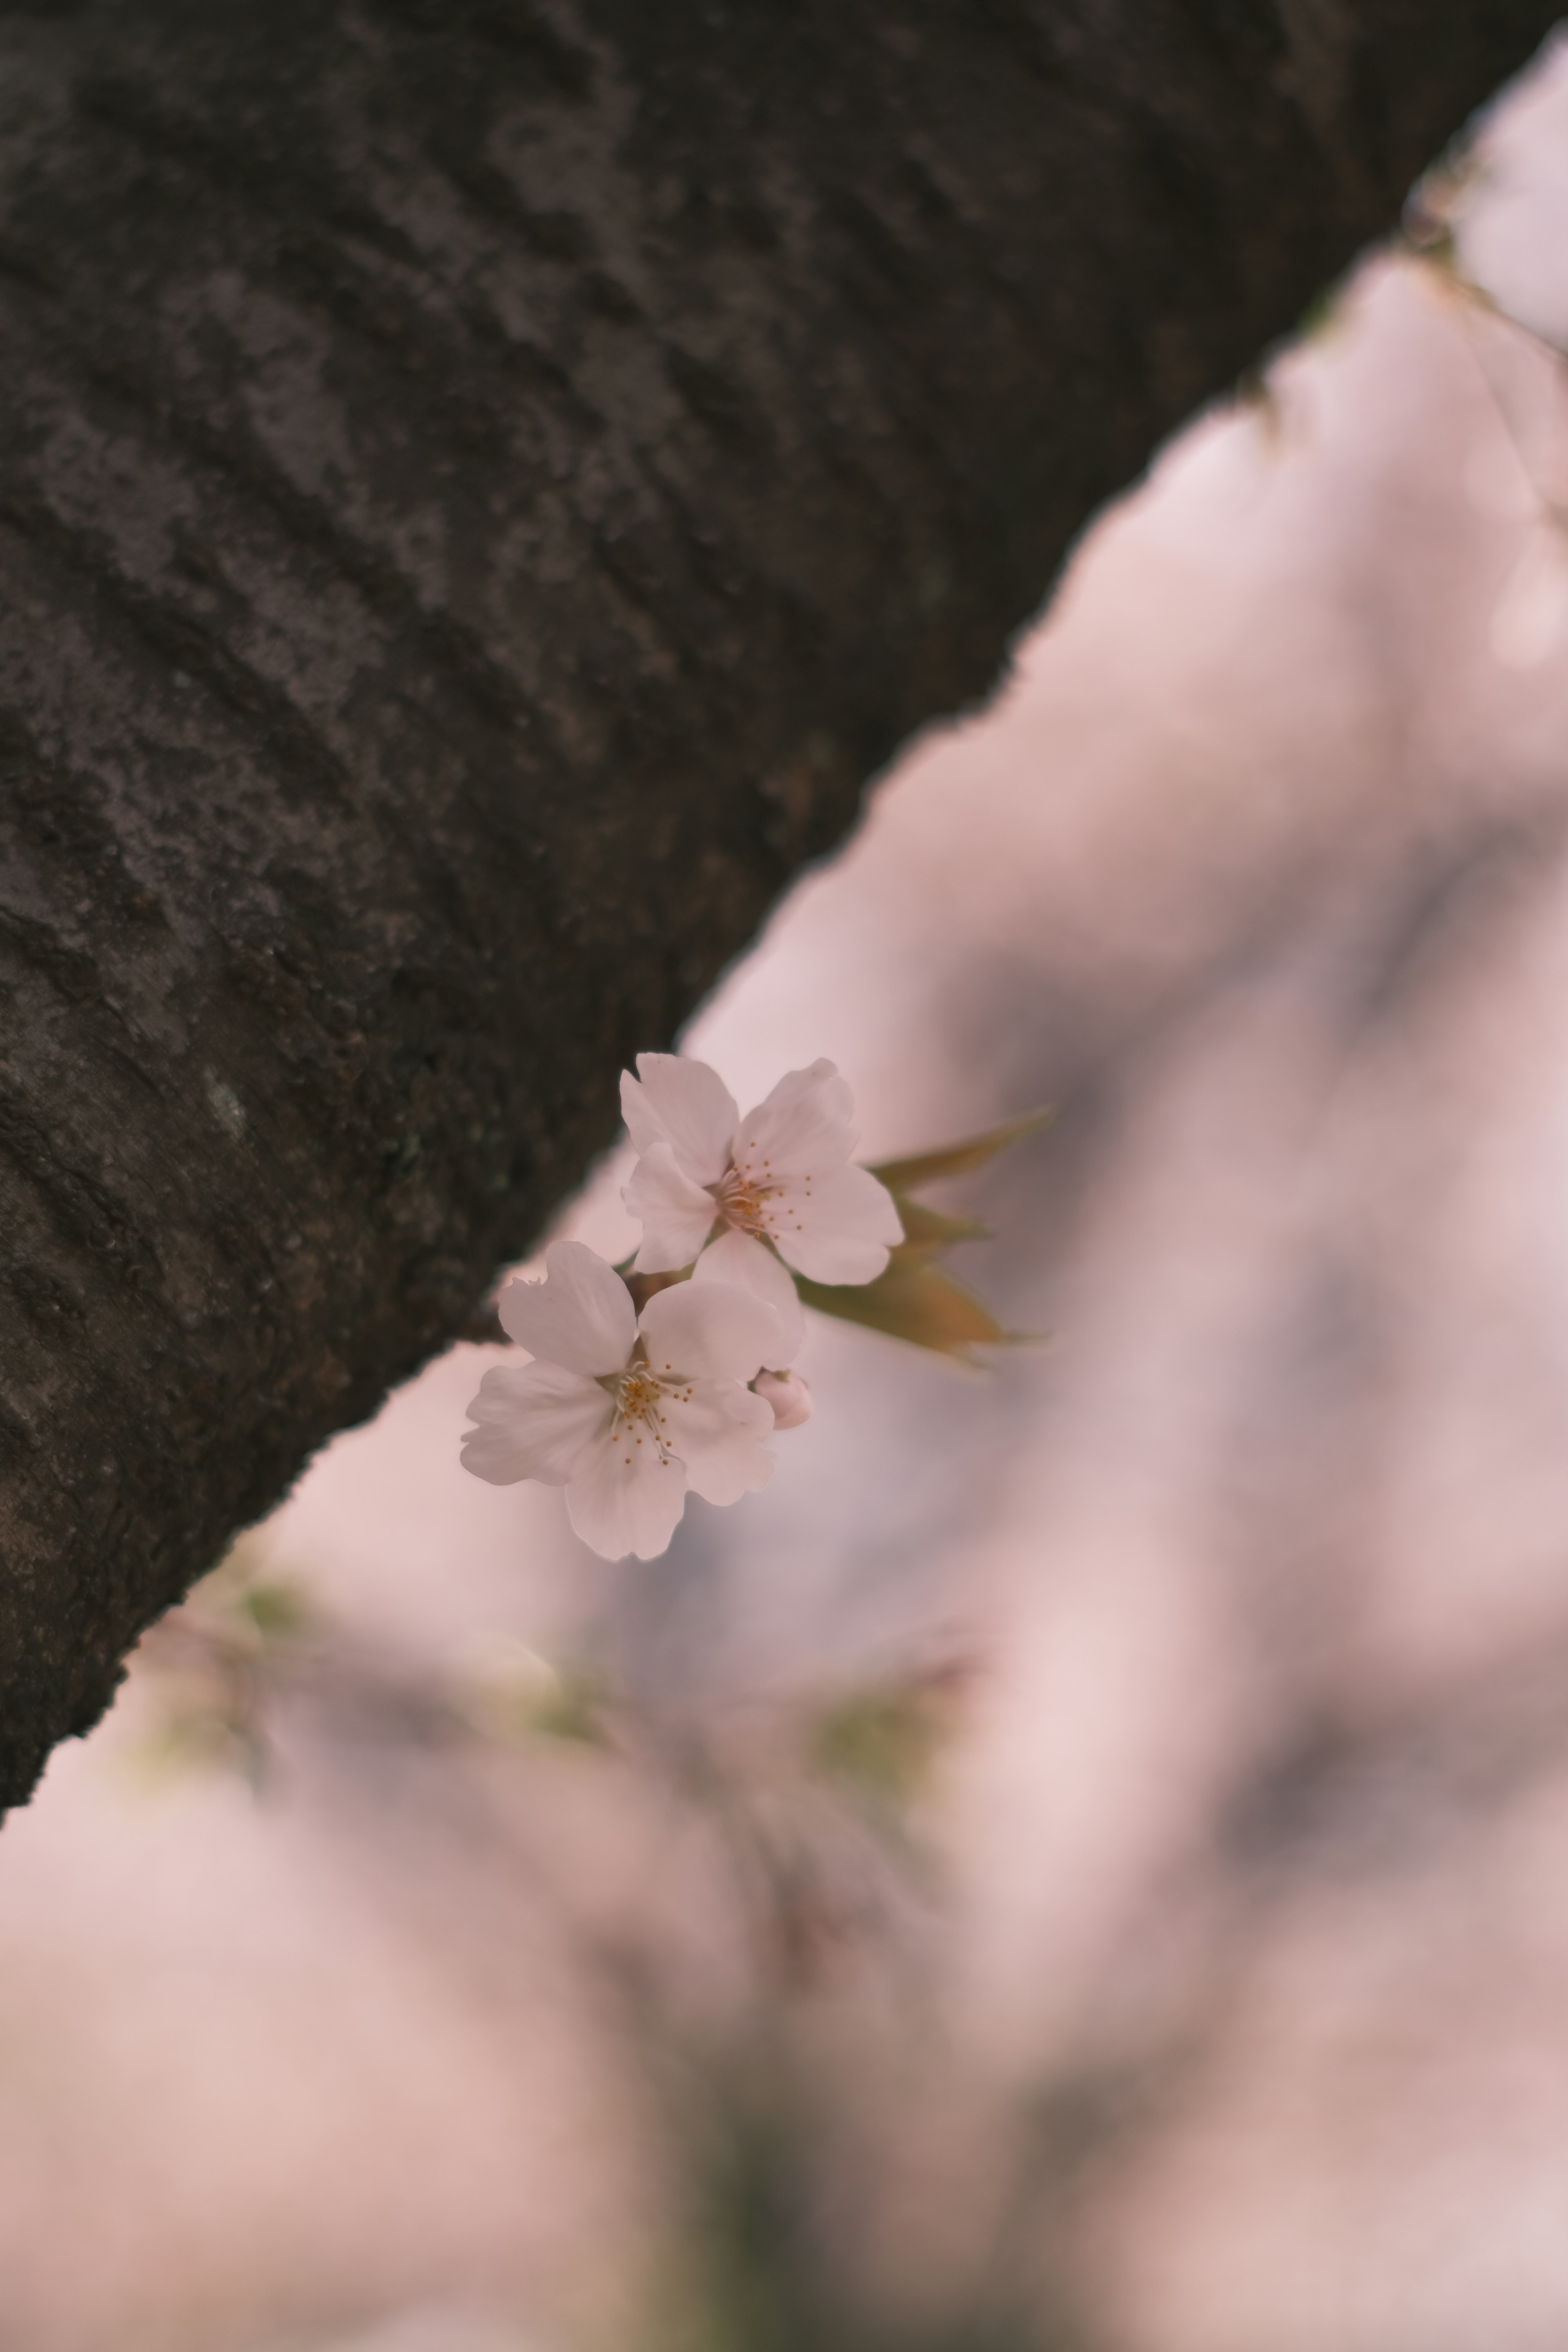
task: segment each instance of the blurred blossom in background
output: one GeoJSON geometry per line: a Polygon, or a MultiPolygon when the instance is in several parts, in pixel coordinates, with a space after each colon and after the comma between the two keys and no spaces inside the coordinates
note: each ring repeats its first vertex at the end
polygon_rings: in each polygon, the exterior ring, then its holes
{"type": "MultiPolygon", "coordinates": [[[[954,1265],[1013,1325],[1052,1334],[984,1379],[816,1318],[802,1361],[817,1405],[764,1492],[721,1514],[694,1502],[666,1559],[606,1566],[572,1538],[557,1491],[481,1486],[458,1466],[463,1410],[494,1349],[460,1347],[321,1458],[289,1502],[145,1645],[116,1712],[5,1828],[0,1874],[0,2352],[1561,2352],[1568,2315],[1568,57],[1559,50],[1500,114],[1447,205],[1458,264],[1497,308],[1458,291],[1433,223],[1426,253],[1376,258],[1247,402],[1199,421],[1089,540],[993,709],[913,747],[844,857],[799,888],[687,1038],[743,1101],[823,1054],[852,1082],[871,1159],[1056,1103],[1056,1124],[945,1196],[996,1229],[954,1265]]],[[[559,1226],[617,1257],[632,1245],[612,1160],[559,1226]]]]}

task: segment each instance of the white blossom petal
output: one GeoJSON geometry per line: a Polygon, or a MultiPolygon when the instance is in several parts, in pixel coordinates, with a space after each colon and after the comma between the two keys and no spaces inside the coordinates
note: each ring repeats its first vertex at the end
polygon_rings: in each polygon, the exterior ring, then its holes
{"type": "Polygon", "coordinates": [[[629,1214],[643,1224],[643,1237],[635,1260],[636,1269],[642,1272],[676,1271],[690,1264],[702,1249],[718,1213],[713,1196],[682,1172],[671,1146],[662,1141],[655,1144],[639,1159],[622,1196],[629,1214]]]}
{"type": "Polygon", "coordinates": [[[485,1481],[501,1486],[527,1478],[555,1486],[565,1484],[584,1450],[607,1433],[615,1412],[611,1397],[595,1381],[556,1363],[500,1364],[487,1371],[468,1412],[478,1426],[464,1433],[462,1465],[485,1481]]]}
{"type": "Polygon", "coordinates": [[[546,1253],[547,1276],[543,1281],[511,1281],[501,1292],[497,1309],[504,1330],[534,1356],[593,1377],[618,1372],[625,1367],[636,1339],[636,1314],[626,1286],[604,1259],[582,1242],[552,1242],[546,1253]]]}
{"type": "Polygon", "coordinates": [[[701,1380],[661,1401],[666,1436],[683,1464],[689,1487],[713,1505],[728,1505],[767,1484],[775,1464],[765,1444],[776,1423],[769,1403],[732,1380],[701,1380]]]}
{"type": "Polygon", "coordinates": [[[767,1360],[774,1370],[791,1363],[805,1340],[805,1317],[793,1280],[775,1255],[762,1241],[731,1227],[711,1243],[698,1258],[692,1277],[693,1283],[729,1282],[752,1290],[773,1309],[780,1328],[779,1353],[767,1360]]]}
{"type": "Polygon", "coordinates": [[[640,1323],[650,1370],[658,1380],[726,1378],[743,1384],[763,1365],[772,1363],[783,1341],[778,1322],[771,1308],[753,1291],[717,1281],[698,1286],[695,1281],[676,1285],[657,1294],[644,1309],[640,1323]]]}
{"type": "Polygon", "coordinates": [[[632,1553],[647,1560],[665,1551],[684,1510],[687,1479],[682,1462],[647,1444],[640,1448],[624,1437],[606,1439],[584,1456],[566,1489],[567,1512],[577,1535],[603,1558],[616,1559],[632,1553]]]}
{"type": "Polygon", "coordinates": [[[717,1183],[730,1163],[731,1139],[739,1122],[738,1107],[716,1072],[707,1064],[679,1055],[643,1053],[637,1056],[637,1077],[624,1072],[621,1082],[622,1113],[637,1153],[645,1154],[659,1142],[668,1142],[682,1172],[700,1185],[717,1183]]]}
{"type": "Polygon", "coordinates": [[[752,1182],[767,1183],[837,1166],[847,1160],[856,1140],[853,1101],[849,1087],[830,1060],[819,1059],[807,1068],[785,1074],[761,1105],[749,1113],[735,1133],[732,1152],[735,1166],[752,1182]]]}
{"type": "Polygon", "coordinates": [[[902,1238],[902,1225],[890,1192],[865,1169],[847,1164],[782,1186],[770,1204],[770,1231],[784,1261],[811,1280],[831,1285],[860,1285],[874,1279],[886,1268],[889,1246],[902,1238]]]}

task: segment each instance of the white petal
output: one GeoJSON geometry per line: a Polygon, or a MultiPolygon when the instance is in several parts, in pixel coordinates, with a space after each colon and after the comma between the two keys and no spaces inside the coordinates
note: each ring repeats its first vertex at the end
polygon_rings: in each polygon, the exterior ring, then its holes
{"type": "Polygon", "coordinates": [[[689,1488],[714,1505],[729,1505],[766,1484],[775,1466],[765,1443],[775,1426],[772,1405],[733,1380],[704,1380],[661,1401],[667,1439],[683,1462],[689,1488]]]}
{"type": "Polygon", "coordinates": [[[849,1088],[831,1061],[820,1059],[805,1069],[788,1073],[740,1126],[733,1141],[733,1162],[754,1181],[762,1183],[835,1167],[847,1160],[856,1139],[853,1102],[849,1088]]]}
{"type": "Polygon", "coordinates": [[[552,1485],[564,1485],[585,1449],[607,1432],[615,1411],[611,1397],[594,1381],[557,1364],[542,1361],[496,1366],[486,1373],[468,1412],[478,1426],[463,1435],[462,1466],[491,1484],[508,1484],[527,1478],[552,1485]]]}
{"type": "Polygon", "coordinates": [[[727,1282],[752,1290],[773,1309],[780,1328],[779,1352],[766,1360],[774,1370],[791,1363],[804,1342],[806,1320],[792,1277],[777,1257],[761,1240],[731,1227],[705,1249],[696,1262],[692,1283],[727,1282]]]}
{"type": "Polygon", "coordinates": [[[683,1173],[668,1142],[656,1143],[639,1159],[622,1196],[629,1214],[643,1224],[643,1238],[634,1264],[639,1272],[676,1271],[690,1264],[701,1250],[717,1215],[714,1197],[683,1173]]]}
{"type": "Polygon", "coordinates": [[[813,1402],[807,1384],[797,1371],[786,1370],[783,1372],[766,1371],[759,1373],[753,1385],[753,1392],[769,1403],[777,1430],[787,1430],[801,1426],[812,1416],[813,1402]]]}
{"type": "Polygon", "coordinates": [[[674,1286],[657,1294],[645,1307],[640,1323],[650,1370],[661,1380],[723,1378],[747,1382],[763,1364],[772,1364],[782,1341],[778,1320],[769,1307],[752,1291],[729,1284],[689,1282],[674,1286]]]}
{"type": "Polygon", "coordinates": [[[644,1154],[661,1141],[670,1144],[682,1172],[700,1185],[717,1182],[729,1165],[731,1140],[739,1120],[738,1107],[716,1072],[708,1065],[679,1055],[645,1054],[637,1055],[637,1077],[624,1072],[621,1083],[622,1113],[636,1150],[644,1154]]]}
{"type": "Polygon", "coordinates": [[[896,1205],[887,1189],[865,1169],[848,1164],[784,1185],[769,1203],[769,1230],[784,1262],[810,1279],[830,1285],[860,1285],[876,1278],[887,1266],[889,1247],[903,1236],[896,1205]]]}
{"type": "Polygon", "coordinates": [[[567,1486],[567,1511],[576,1534],[603,1558],[616,1559],[633,1552],[646,1560],[664,1552],[683,1513],[687,1486],[686,1471],[679,1458],[663,1459],[649,1444],[639,1448],[626,1436],[607,1439],[588,1451],[567,1486]]]}
{"type": "Polygon", "coordinates": [[[552,1243],[546,1253],[547,1276],[543,1281],[510,1281],[501,1292],[497,1309],[504,1330],[534,1356],[593,1377],[620,1371],[627,1361],[636,1336],[636,1314],[627,1287],[606,1262],[582,1242],[552,1243]]]}

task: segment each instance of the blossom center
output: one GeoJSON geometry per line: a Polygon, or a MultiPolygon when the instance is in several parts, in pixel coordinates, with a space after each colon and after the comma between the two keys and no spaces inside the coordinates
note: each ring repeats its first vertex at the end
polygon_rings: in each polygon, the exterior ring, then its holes
{"type": "Polygon", "coordinates": [[[621,1416],[629,1421],[647,1421],[657,1425],[660,1420],[659,1404],[661,1388],[658,1380],[645,1370],[637,1370],[623,1374],[616,1384],[616,1408],[621,1416]]]}
{"type": "Polygon", "coordinates": [[[727,1223],[760,1239],[771,1239],[777,1224],[777,1212],[770,1205],[781,1189],[771,1181],[771,1163],[764,1162],[762,1173],[732,1165],[712,1190],[720,1213],[727,1223]]]}
{"type": "Polygon", "coordinates": [[[606,1376],[601,1383],[611,1394],[616,1407],[609,1439],[628,1467],[633,1465],[640,1448],[664,1466],[675,1461],[665,1401],[689,1402],[693,1392],[690,1381],[681,1377],[661,1379],[639,1358],[618,1375],[606,1376]]]}

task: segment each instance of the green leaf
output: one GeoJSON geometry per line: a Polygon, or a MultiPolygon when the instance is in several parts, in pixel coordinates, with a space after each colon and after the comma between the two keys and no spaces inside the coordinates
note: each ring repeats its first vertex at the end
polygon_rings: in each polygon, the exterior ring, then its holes
{"type": "Polygon", "coordinates": [[[975,1346],[1014,1343],[1017,1336],[1001,1327],[983,1305],[935,1266],[922,1260],[892,1264],[873,1282],[858,1286],[823,1286],[797,1276],[797,1288],[804,1303],[822,1312],[862,1325],[961,1361],[970,1361],[969,1350],[975,1346]]]}
{"type": "Polygon", "coordinates": [[[584,1676],[560,1675],[555,1692],[542,1695],[534,1706],[528,1727],[536,1737],[602,1748],[609,1745],[603,1710],[603,1693],[584,1676]]]}
{"type": "Polygon", "coordinates": [[[1055,1114],[1049,1107],[1021,1116],[983,1133],[945,1147],[872,1166],[868,1171],[896,1194],[980,1167],[1005,1147],[1041,1129],[1055,1114]]]}
{"type": "Polygon", "coordinates": [[[852,1694],[821,1714],[811,1729],[810,1754],[819,1770],[896,1805],[909,1805],[930,1778],[943,1727],[927,1690],[915,1684],[895,1684],[852,1694]]]}
{"type": "Polygon", "coordinates": [[[265,1641],[289,1640],[312,1629],[313,1618],[310,1601],[298,1585],[279,1580],[248,1584],[236,1596],[238,1613],[265,1641]]]}
{"type": "Polygon", "coordinates": [[[923,1262],[958,1241],[989,1237],[989,1229],[973,1219],[945,1215],[908,1196],[893,1194],[902,1222],[904,1239],[891,1249],[891,1263],[901,1265],[923,1262]]]}
{"type": "Polygon", "coordinates": [[[591,1678],[571,1667],[558,1667],[520,1641],[500,1637],[482,1643],[458,1669],[455,1695],[459,1710],[483,1735],[504,1742],[538,1738],[602,1748],[609,1743],[604,1717],[604,1693],[591,1678]]]}

